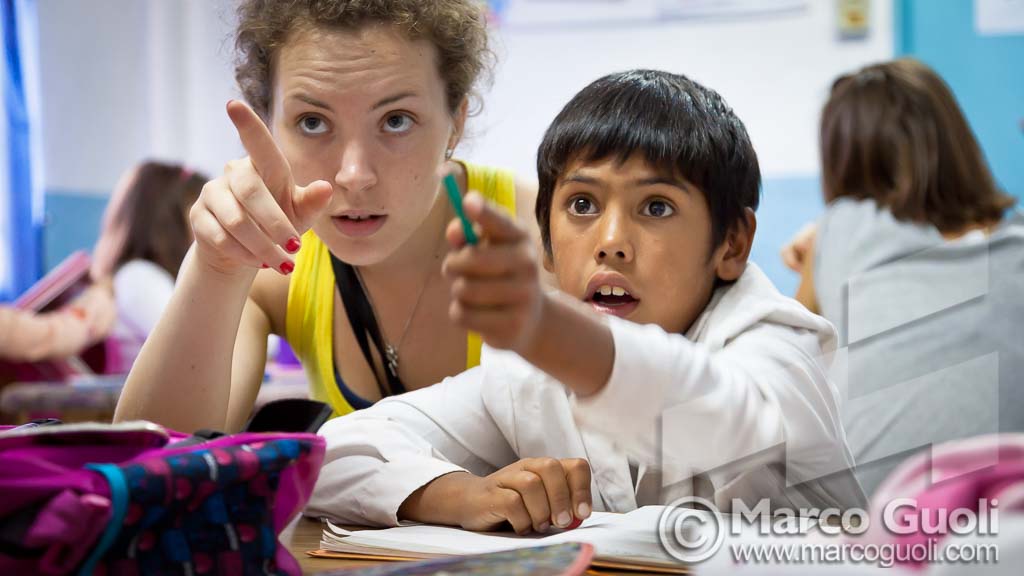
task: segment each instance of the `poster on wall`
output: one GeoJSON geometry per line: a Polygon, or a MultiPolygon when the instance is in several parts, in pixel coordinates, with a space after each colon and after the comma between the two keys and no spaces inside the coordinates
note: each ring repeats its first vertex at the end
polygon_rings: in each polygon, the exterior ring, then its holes
{"type": "Polygon", "coordinates": [[[1024,0],[975,0],[974,7],[976,32],[980,35],[1024,35],[1024,0]]]}
{"type": "Polygon", "coordinates": [[[801,10],[806,7],[807,0],[488,0],[492,23],[504,28],[532,28],[595,26],[618,26],[652,24],[673,20],[705,18],[735,18],[801,10]]]}
{"type": "Polygon", "coordinates": [[[662,18],[699,18],[740,17],[782,12],[804,9],[807,0],[659,0],[658,5],[658,16],[662,18]]]}

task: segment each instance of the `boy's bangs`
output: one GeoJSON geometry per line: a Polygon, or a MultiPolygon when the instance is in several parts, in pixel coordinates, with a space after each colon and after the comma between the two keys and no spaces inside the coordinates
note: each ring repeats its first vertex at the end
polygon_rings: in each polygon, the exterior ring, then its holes
{"type": "Polygon", "coordinates": [[[548,157],[550,174],[563,176],[566,169],[573,161],[597,162],[612,158],[621,164],[638,154],[661,176],[702,186],[704,172],[698,168],[708,162],[697,157],[701,147],[695,142],[689,142],[694,127],[685,121],[687,105],[692,106],[686,94],[669,94],[669,87],[663,85],[661,90],[623,90],[620,85],[618,91],[591,99],[575,110],[569,112],[548,143],[552,154],[548,157]]]}

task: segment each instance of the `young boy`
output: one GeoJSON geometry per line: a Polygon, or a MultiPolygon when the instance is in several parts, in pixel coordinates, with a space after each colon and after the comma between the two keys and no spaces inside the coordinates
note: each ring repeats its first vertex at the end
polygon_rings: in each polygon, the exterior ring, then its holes
{"type": "Polygon", "coordinates": [[[544,267],[556,276],[562,296],[543,292],[530,239],[519,226],[475,195],[466,196],[465,210],[481,232],[482,243],[468,246],[456,222],[447,231],[453,247],[444,268],[452,283],[452,320],[481,334],[487,346],[481,366],[426,389],[381,401],[372,408],[330,422],[321,430],[328,443],[326,462],[307,512],[361,525],[394,525],[405,519],[487,531],[507,522],[519,533],[565,527],[597,510],[623,512],[689,495],[706,497],[726,511],[737,497],[751,508],[766,497],[772,506],[840,508],[863,504],[864,496],[849,471],[851,460],[837,415],[836,396],[819,359],[835,346],[830,324],[780,294],[748,258],[755,231],[760,178],[756,156],[743,125],[717,93],[678,75],[655,71],[633,71],[604,77],[577,93],[549,127],[537,155],[540,185],[536,211],[544,241],[544,267]]]}

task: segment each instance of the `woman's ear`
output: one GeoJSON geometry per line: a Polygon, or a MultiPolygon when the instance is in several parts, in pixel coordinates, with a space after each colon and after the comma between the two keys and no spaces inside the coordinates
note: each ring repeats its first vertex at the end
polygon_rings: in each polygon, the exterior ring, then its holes
{"type": "Polygon", "coordinates": [[[726,235],[724,242],[719,249],[720,253],[716,266],[716,274],[719,279],[728,282],[736,281],[745,270],[756,231],[756,214],[750,207],[744,209],[743,221],[735,223],[726,235]]]}
{"type": "Polygon", "coordinates": [[[463,98],[461,103],[453,115],[452,119],[453,123],[452,127],[452,132],[448,142],[447,149],[454,150],[462,138],[468,114],[468,98],[463,98]]]}

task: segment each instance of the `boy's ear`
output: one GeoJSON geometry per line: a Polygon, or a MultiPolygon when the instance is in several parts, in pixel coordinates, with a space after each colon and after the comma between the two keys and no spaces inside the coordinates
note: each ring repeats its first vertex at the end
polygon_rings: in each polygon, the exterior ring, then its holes
{"type": "Polygon", "coordinates": [[[733,225],[727,234],[725,240],[720,248],[720,255],[716,267],[716,276],[723,281],[730,282],[737,280],[745,270],[747,261],[749,256],[756,230],[756,216],[753,210],[745,207],[743,220],[733,225]]]}

